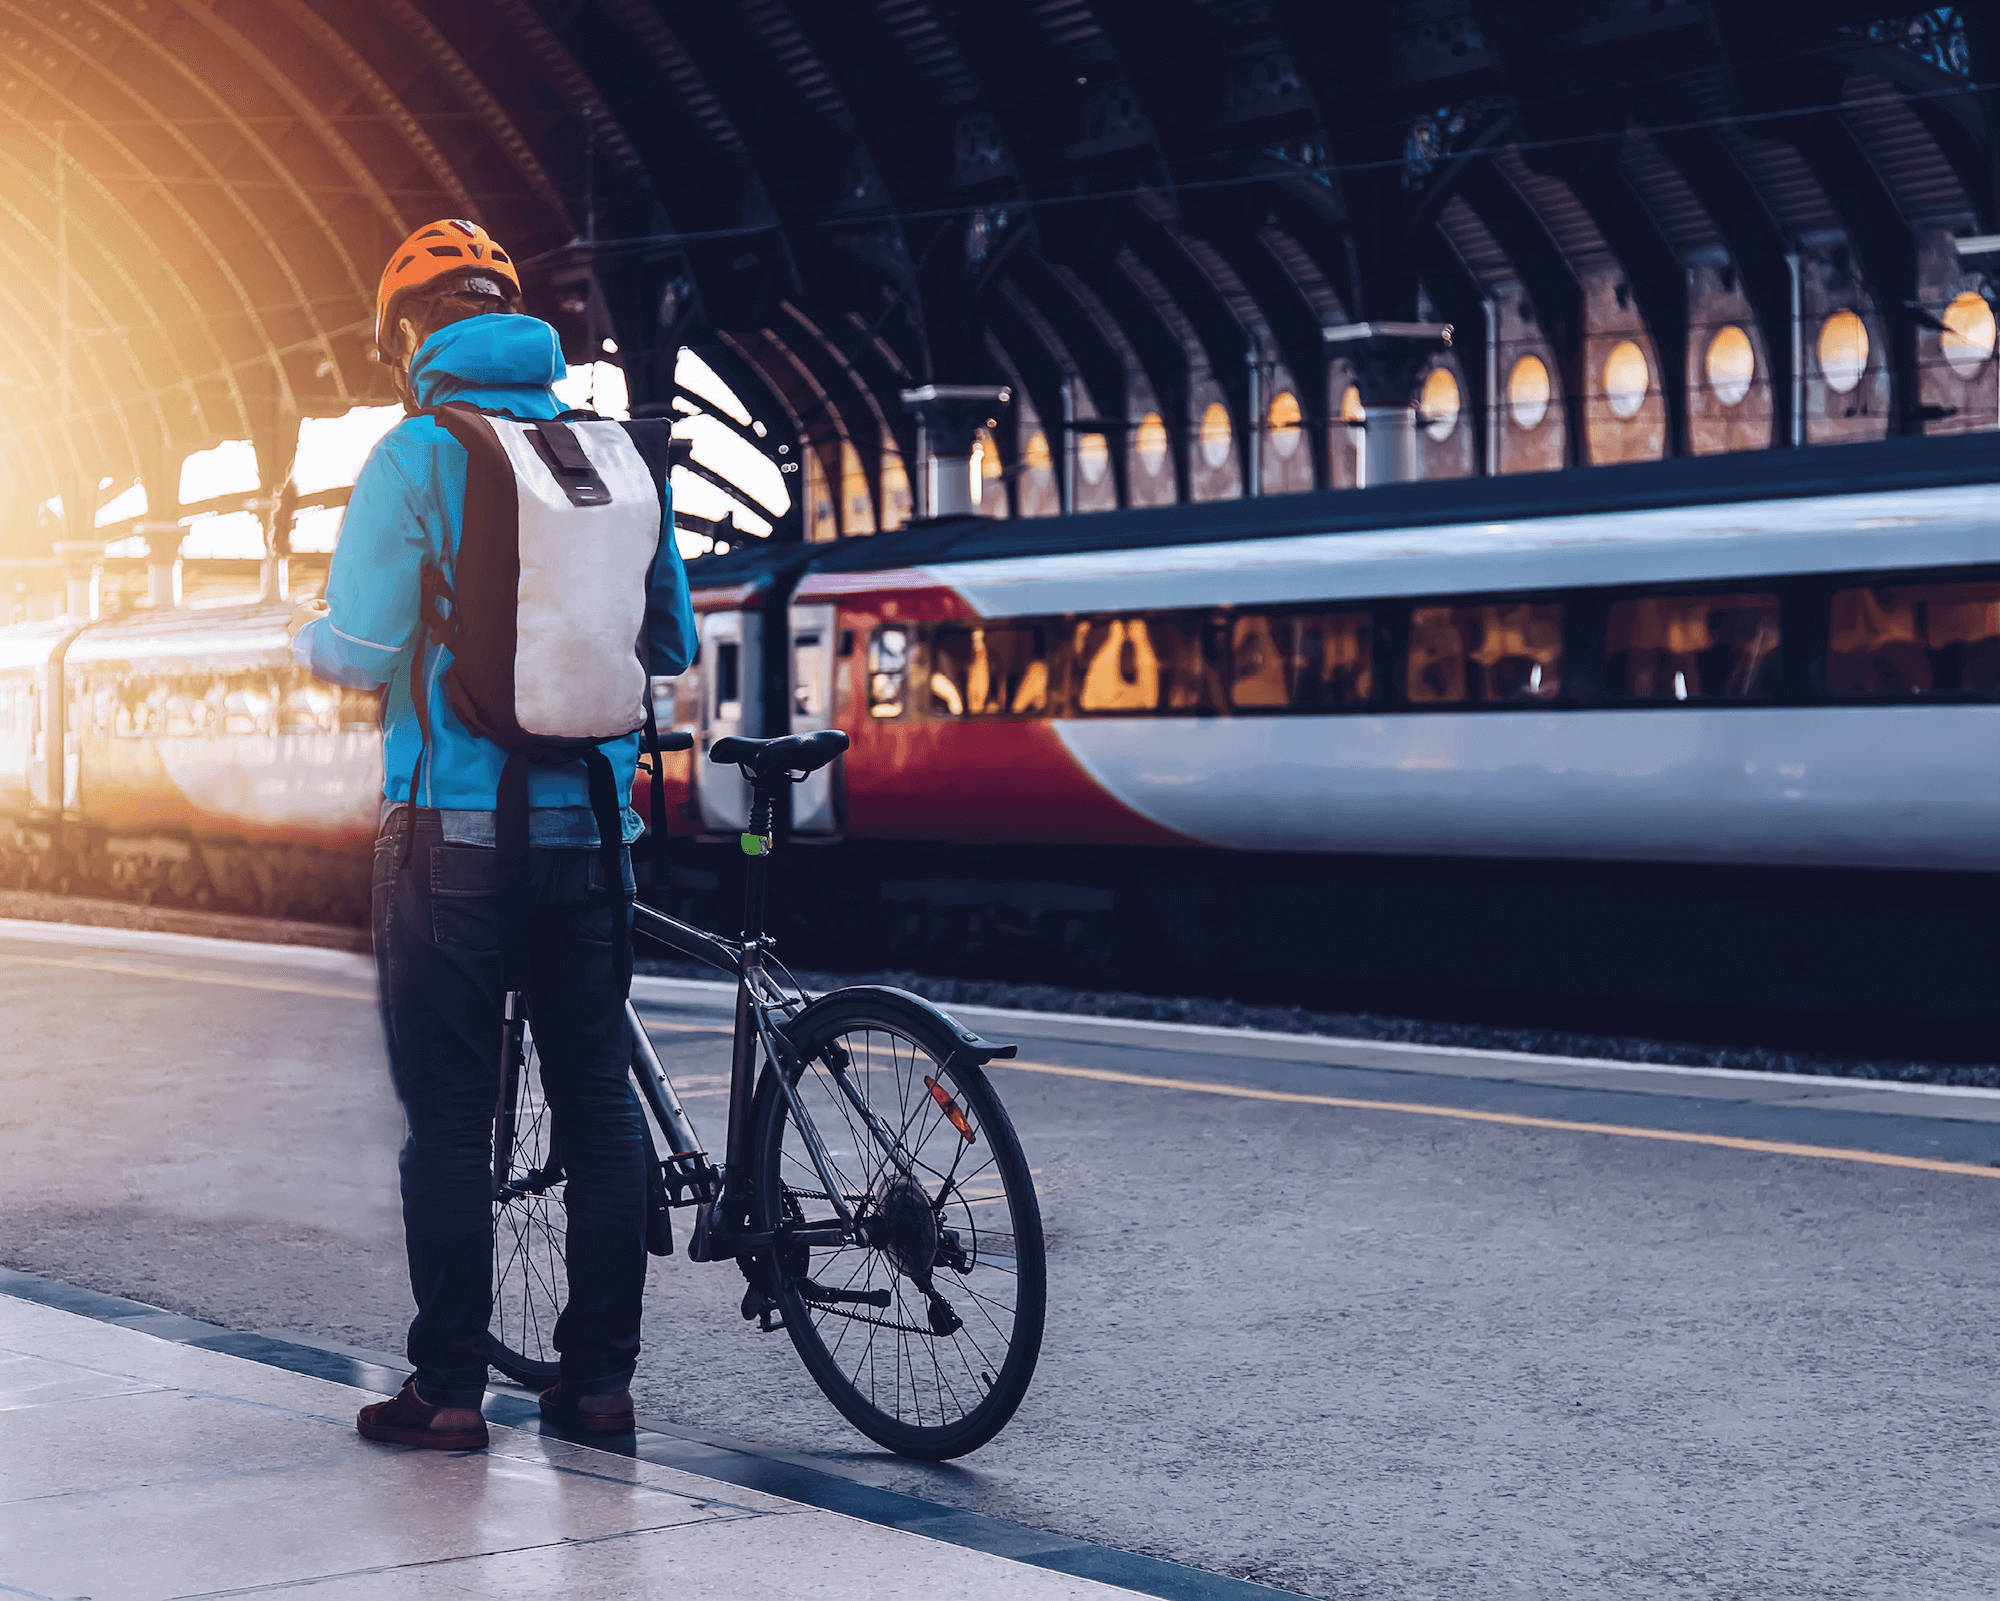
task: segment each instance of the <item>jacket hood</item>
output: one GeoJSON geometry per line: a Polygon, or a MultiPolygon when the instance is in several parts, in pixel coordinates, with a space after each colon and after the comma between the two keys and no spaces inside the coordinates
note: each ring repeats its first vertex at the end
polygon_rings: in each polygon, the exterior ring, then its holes
{"type": "Polygon", "coordinates": [[[411,388],[421,406],[434,406],[466,390],[518,387],[545,389],[565,376],[566,369],[556,331],[546,323],[525,315],[487,314],[447,325],[423,341],[410,365],[411,388]]]}

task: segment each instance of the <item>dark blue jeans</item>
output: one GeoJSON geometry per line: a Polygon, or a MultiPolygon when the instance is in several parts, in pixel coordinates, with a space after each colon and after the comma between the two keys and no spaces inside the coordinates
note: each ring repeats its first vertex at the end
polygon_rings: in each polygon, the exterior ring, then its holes
{"type": "MultiPolygon", "coordinates": [[[[410,1276],[417,1309],[406,1347],[422,1398],[438,1406],[478,1407],[486,1384],[492,1260],[492,1128],[498,1092],[502,1010],[499,880],[495,849],[445,843],[436,813],[400,809],[376,841],[372,885],[372,929],[391,1070],[409,1127],[399,1164],[410,1276]]],[[[601,854],[594,849],[533,849],[528,901],[528,1004],[548,1100],[566,1159],[568,1303],[553,1333],[566,1391],[592,1395],[626,1388],[637,1360],[645,1270],[645,1151],[641,1112],[629,1079],[624,1001],[613,945],[614,918],[631,920],[632,873],[626,856],[621,886],[605,887],[601,854]]]]}

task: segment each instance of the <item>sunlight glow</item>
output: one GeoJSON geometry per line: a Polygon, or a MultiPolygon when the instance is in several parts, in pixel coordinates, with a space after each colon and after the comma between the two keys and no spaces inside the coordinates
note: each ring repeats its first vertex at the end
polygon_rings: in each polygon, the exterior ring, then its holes
{"type": "Polygon", "coordinates": [[[566,408],[595,410],[603,418],[623,421],[629,418],[629,393],[623,368],[612,362],[599,361],[586,365],[568,367],[566,377],[552,386],[555,394],[566,408]]]}
{"type": "Polygon", "coordinates": [[[694,460],[731,481],[773,515],[782,515],[793,504],[783,477],[775,463],[715,418],[702,415],[683,418],[674,425],[674,434],[692,441],[694,460]]]}
{"type": "Polygon", "coordinates": [[[379,406],[357,406],[338,417],[306,418],[300,422],[297,455],[291,481],[300,495],[308,495],[328,489],[352,485],[376,444],[404,417],[401,405],[379,406]]]}
{"type": "Polygon", "coordinates": [[[302,509],[294,515],[290,542],[292,552],[306,554],[330,553],[334,549],[346,508],[335,506],[322,506],[302,509]]]}
{"type": "Polygon", "coordinates": [[[143,484],[136,481],[97,510],[94,525],[100,528],[146,515],[148,508],[147,495],[143,484]]]}
{"type": "Polygon", "coordinates": [[[752,422],[750,413],[721,377],[690,349],[682,348],[677,355],[674,381],[677,386],[705,400],[741,425],[750,426],[752,422]]]}
{"type": "Polygon", "coordinates": [[[245,511],[225,514],[210,514],[189,519],[184,523],[187,533],[181,548],[183,559],[257,559],[263,555],[265,543],[263,524],[257,514],[245,511]]]}
{"type": "Polygon", "coordinates": [[[772,524],[741,500],[729,495],[713,484],[681,467],[676,467],[672,472],[671,485],[676,511],[718,522],[726,515],[733,515],[736,527],[748,533],[767,537],[772,532],[772,524]]]}
{"type": "Polygon", "coordinates": [[[209,450],[192,453],[182,462],[178,498],[182,505],[195,505],[227,494],[256,492],[261,485],[254,447],[250,440],[229,440],[209,450]]]}

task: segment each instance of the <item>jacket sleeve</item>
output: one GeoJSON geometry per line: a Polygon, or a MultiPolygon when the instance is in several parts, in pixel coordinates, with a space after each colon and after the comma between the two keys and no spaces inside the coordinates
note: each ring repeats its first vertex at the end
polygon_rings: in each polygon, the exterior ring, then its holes
{"type": "Polygon", "coordinates": [[[645,640],[651,677],[674,677],[687,670],[697,652],[697,630],[686,569],[679,552],[674,529],[671,487],[663,488],[663,520],[660,544],[651,570],[645,628],[645,640]]]}
{"type": "Polygon", "coordinates": [[[399,668],[406,669],[420,617],[422,568],[430,550],[427,526],[431,519],[402,468],[394,434],[372,453],[356,480],[330,566],[326,592],[329,613],[302,628],[292,642],[293,655],[318,678],[355,688],[377,688],[389,683],[399,668]]]}

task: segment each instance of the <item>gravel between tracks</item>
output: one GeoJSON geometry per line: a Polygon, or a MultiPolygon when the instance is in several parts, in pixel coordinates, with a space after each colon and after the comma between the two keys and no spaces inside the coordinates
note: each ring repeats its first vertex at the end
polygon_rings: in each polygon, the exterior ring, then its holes
{"type": "MultiPolygon", "coordinates": [[[[811,990],[861,983],[891,984],[944,1004],[982,1005],[1022,1010],[1546,1055],[2000,1089],[2000,1062],[1968,1063],[1826,1056],[1762,1048],[1665,1041],[1640,1037],[1433,1021],[1360,1012],[1326,1012],[1201,997],[1162,997],[1133,992],[1081,990],[1046,984],[955,978],[896,970],[854,974],[802,971],[797,976],[811,990]]],[[[121,902],[20,891],[0,891],[0,919],[17,918],[367,950],[364,930],[193,911],[143,907],[121,902]]],[[[635,971],[660,976],[714,980],[716,972],[699,964],[640,959],[635,971]]]]}

